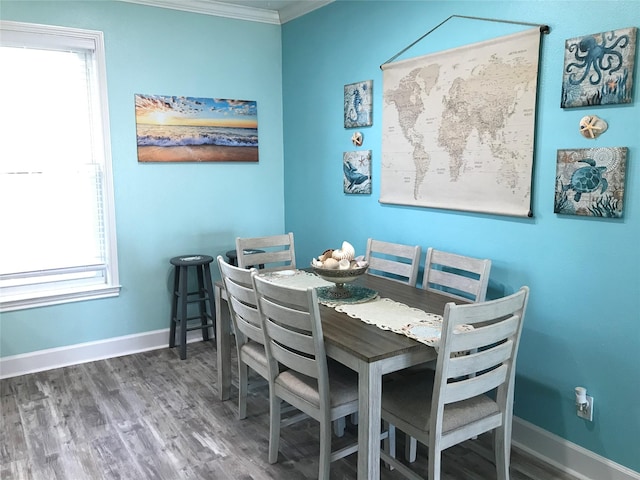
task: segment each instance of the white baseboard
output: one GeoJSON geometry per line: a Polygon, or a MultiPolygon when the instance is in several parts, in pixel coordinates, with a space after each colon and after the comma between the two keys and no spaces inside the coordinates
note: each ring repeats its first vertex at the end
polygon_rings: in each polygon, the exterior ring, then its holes
{"type": "Polygon", "coordinates": [[[512,444],[517,447],[565,472],[582,480],[640,480],[640,473],[625,467],[580,446],[566,440],[520,418],[514,417],[512,433],[512,444]]]}
{"type": "MultiPolygon", "coordinates": [[[[6,378],[108,358],[168,347],[169,328],[138,334],[50,349],[0,358],[0,379],[6,378]]],[[[512,439],[513,445],[569,474],[583,480],[640,480],[639,473],[620,465],[519,418],[514,417],[512,439]]],[[[201,340],[201,331],[190,331],[188,335],[188,342],[201,340]]]]}
{"type": "MultiPolygon", "coordinates": [[[[168,348],[169,328],[102,340],[43,350],[0,358],[0,379],[7,378],[73,365],[163,348],[168,348]]],[[[187,342],[202,340],[200,330],[187,332],[187,342]]]]}

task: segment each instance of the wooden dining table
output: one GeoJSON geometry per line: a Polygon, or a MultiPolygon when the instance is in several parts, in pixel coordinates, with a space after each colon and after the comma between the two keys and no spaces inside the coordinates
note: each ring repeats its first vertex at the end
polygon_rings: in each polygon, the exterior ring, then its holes
{"type": "MultiPolygon", "coordinates": [[[[381,397],[383,375],[435,359],[437,354],[434,348],[403,335],[380,328],[321,304],[320,309],[327,356],[344,364],[358,373],[359,404],[358,425],[358,480],[375,480],[380,478],[381,397]]],[[[393,280],[367,274],[356,280],[353,284],[376,290],[381,298],[388,298],[429,313],[442,314],[446,303],[452,301],[450,297],[410,286],[393,280]]],[[[230,397],[231,377],[231,338],[229,314],[225,299],[222,283],[217,282],[215,287],[216,303],[216,333],[219,399],[226,400],[230,397]]]]}

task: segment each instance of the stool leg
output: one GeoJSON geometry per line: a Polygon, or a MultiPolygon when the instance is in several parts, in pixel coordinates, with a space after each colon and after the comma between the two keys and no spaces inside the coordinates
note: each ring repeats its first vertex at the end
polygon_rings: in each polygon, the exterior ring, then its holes
{"type": "Polygon", "coordinates": [[[175,348],[175,340],[177,317],[177,311],[179,299],[179,289],[180,267],[174,267],[174,278],[171,305],[170,329],[169,340],[169,348],[175,348]]]}
{"type": "Polygon", "coordinates": [[[186,349],[187,327],[187,306],[188,304],[187,267],[180,266],[181,272],[179,282],[179,296],[180,336],[181,341],[180,346],[180,356],[181,360],[186,359],[186,349]]]}
{"type": "Polygon", "coordinates": [[[200,319],[202,327],[202,335],[203,341],[208,341],[209,339],[207,311],[207,304],[206,306],[207,296],[206,298],[207,293],[205,289],[204,276],[203,269],[204,271],[204,266],[195,267],[197,271],[198,289],[198,295],[199,299],[198,304],[200,319]]]}
{"type": "Polygon", "coordinates": [[[210,268],[210,264],[204,264],[206,293],[208,298],[210,316],[214,335],[216,330],[215,301],[214,291],[210,268]]]}

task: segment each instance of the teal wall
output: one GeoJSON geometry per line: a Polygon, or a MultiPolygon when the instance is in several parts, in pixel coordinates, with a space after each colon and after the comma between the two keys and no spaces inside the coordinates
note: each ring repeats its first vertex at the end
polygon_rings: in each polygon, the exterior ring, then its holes
{"type": "Polygon", "coordinates": [[[120,279],[123,288],[119,297],[4,313],[0,320],[2,357],[50,348],[168,328],[171,273],[169,259],[173,256],[192,253],[216,255],[235,247],[235,237],[281,233],[284,228],[283,180],[281,26],[242,21],[120,2],[2,1],[0,5],[1,19],[98,30],[104,31],[108,81],[120,279]],[[195,163],[139,164],[136,151],[134,97],[135,93],[256,100],[258,107],[260,161],[256,163],[195,163]]]}
{"type": "MultiPolygon", "coordinates": [[[[515,415],[614,461],[639,471],[640,403],[640,197],[639,139],[640,95],[637,58],[635,100],[631,105],[562,110],[560,104],[564,40],[607,30],[640,25],[640,9],[637,1],[502,1],[338,1],[282,26],[286,229],[295,232],[298,263],[303,264],[327,248],[348,240],[363,254],[367,237],[437,248],[493,260],[489,296],[511,293],[524,284],[531,286],[531,297],[518,360],[515,406],[515,415]],[[533,188],[533,219],[517,218],[379,204],[381,143],[382,77],[378,66],[453,14],[547,24],[552,31],[542,39],[533,188]],[[553,213],[557,148],[585,148],[593,146],[625,146],[629,148],[624,218],[620,220],[560,216],[553,213]],[[373,192],[370,196],[346,196],[342,190],[342,153],[355,149],[350,140],[354,129],[343,129],[343,85],[373,79],[374,103],[373,126],[359,129],[365,134],[362,148],[373,150],[372,174],[373,192]],[[573,387],[583,384],[595,398],[594,423],[586,423],[575,415],[573,387]],[[586,114],[597,114],[609,122],[609,131],[593,142],[578,134],[578,121],[586,114]]],[[[403,57],[441,50],[526,28],[472,20],[452,19],[427,37],[403,57]]]]}
{"type": "MultiPolygon", "coordinates": [[[[1,19],[101,30],[105,33],[110,105],[120,276],[123,287],[121,297],[6,313],[0,317],[1,357],[166,328],[169,315],[169,257],[192,252],[216,254],[232,248],[235,237],[295,232],[298,262],[302,265],[329,246],[348,239],[362,254],[367,236],[439,248],[493,259],[490,296],[510,293],[526,283],[533,291],[519,357],[515,411],[519,417],[632,469],[640,471],[636,440],[640,437],[640,267],[639,169],[636,160],[640,149],[638,88],[633,105],[585,109],[559,109],[564,39],[600,31],[640,25],[638,2],[522,2],[394,1],[350,2],[338,1],[280,27],[117,2],[0,1],[1,19]],[[381,83],[379,65],[452,14],[550,24],[551,33],[543,38],[533,196],[534,219],[525,219],[379,204],[381,83]],[[137,93],[252,99],[258,102],[260,157],[259,164],[137,164],[133,96],[137,93]],[[624,218],[620,221],[563,217],[553,214],[556,149],[593,146],[576,132],[580,117],[595,112],[608,121],[611,129],[596,142],[600,146],[628,146],[629,156],[624,218]],[[373,127],[363,128],[365,148],[373,150],[373,195],[345,196],[342,192],[342,152],[352,150],[351,131],[343,128],[343,85],[373,78],[375,99],[373,127]],[[586,423],[575,416],[573,388],[583,384],[596,399],[595,422],[586,423]]],[[[451,20],[410,52],[436,51],[519,29],[487,22],[451,20]]]]}

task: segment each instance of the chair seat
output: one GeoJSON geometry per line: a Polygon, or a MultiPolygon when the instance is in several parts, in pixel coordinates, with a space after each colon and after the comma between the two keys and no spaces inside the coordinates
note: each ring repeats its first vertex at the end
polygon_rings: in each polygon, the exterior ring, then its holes
{"type": "MultiPolygon", "coordinates": [[[[428,433],[431,410],[431,399],[433,394],[434,372],[429,370],[424,370],[417,374],[396,377],[383,385],[382,410],[405,422],[412,424],[416,428],[428,433]]],[[[499,408],[496,402],[484,394],[445,406],[443,422],[443,433],[447,433],[468,424],[500,412],[499,408]]]]}
{"type": "Polygon", "coordinates": [[[242,356],[242,360],[262,376],[266,378],[268,369],[268,363],[264,347],[265,346],[254,341],[249,340],[249,341],[240,347],[240,355],[242,356]]]}
{"type": "MultiPolygon", "coordinates": [[[[345,367],[337,367],[332,363],[328,363],[329,373],[330,407],[333,408],[337,407],[358,401],[358,377],[356,372],[345,367]]],[[[275,384],[284,388],[290,393],[294,393],[299,399],[317,408],[320,408],[317,380],[313,378],[292,370],[286,370],[279,374],[275,380],[275,384]]]]}

